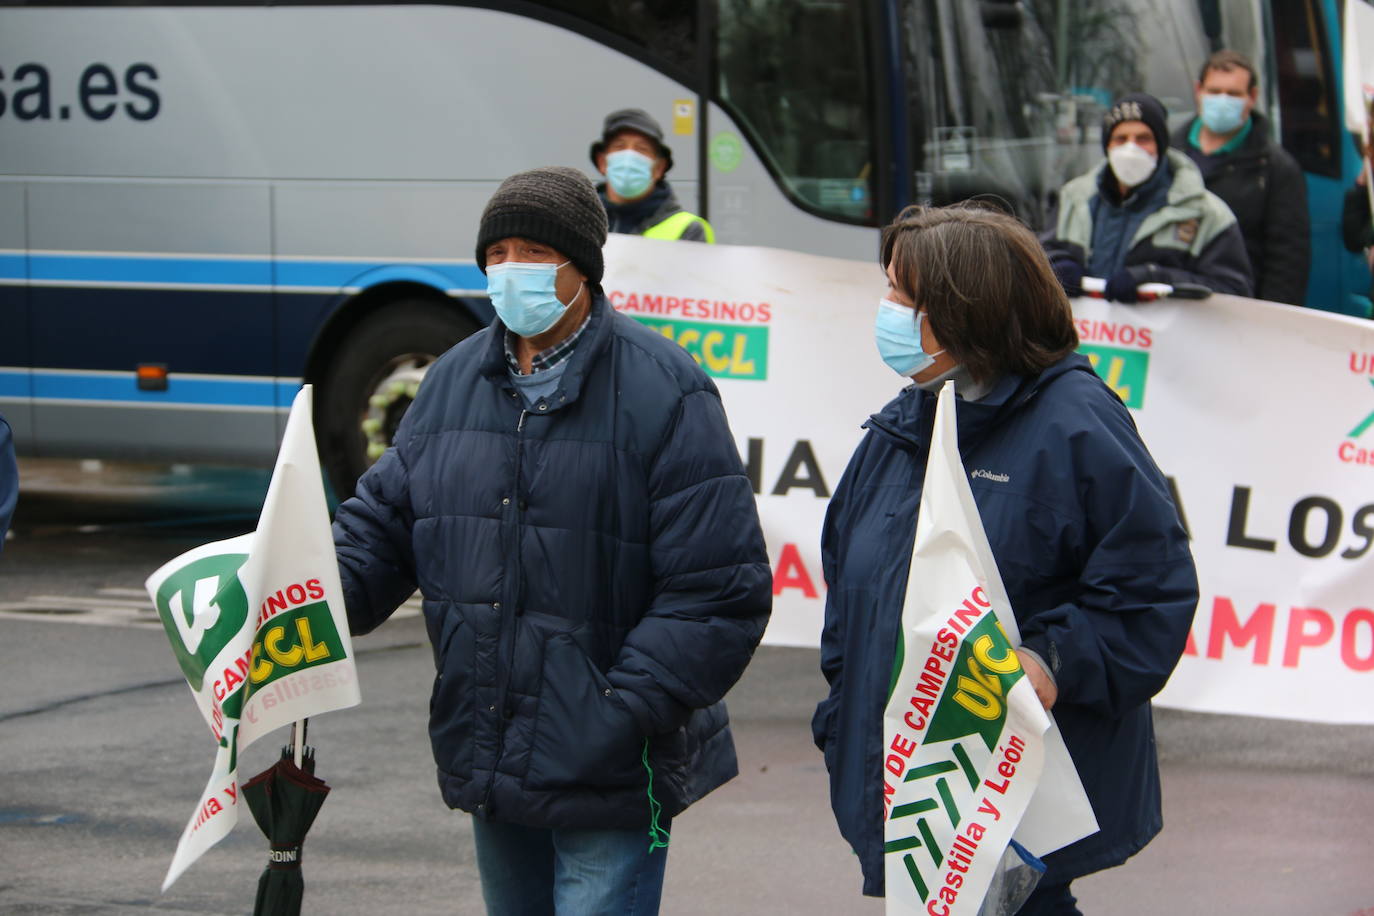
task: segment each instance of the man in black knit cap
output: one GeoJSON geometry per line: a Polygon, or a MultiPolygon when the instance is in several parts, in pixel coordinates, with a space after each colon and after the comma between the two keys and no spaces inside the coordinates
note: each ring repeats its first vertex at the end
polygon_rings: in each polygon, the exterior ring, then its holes
{"type": "Polygon", "coordinates": [[[609,215],[609,231],[660,239],[714,242],[714,231],[705,219],[683,209],[665,176],[673,164],[671,149],[664,144],[662,129],[657,121],[642,109],[630,108],[611,112],[604,120],[602,136],[590,146],[590,157],[597,170],[608,179],[596,187],[609,215]]]}
{"type": "Polygon", "coordinates": [[[1169,148],[1165,109],[1157,99],[1143,92],[1123,96],[1104,115],[1101,143],[1108,161],[1067,183],[1061,190],[1052,230],[1042,240],[1054,270],[1069,296],[1081,295],[1084,275],[1106,280],[1105,297],[1119,302],[1136,303],[1138,286],[1152,282],[1202,285],[1214,291],[1247,296],[1252,295],[1252,273],[1241,232],[1229,207],[1205,187],[1200,171],[1186,155],[1169,148]]]}
{"type": "Polygon", "coordinates": [[[501,184],[482,214],[476,250],[498,320],[451,349],[432,366],[389,448],[338,510],[333,531],[353,633],[370,632],[419,586],[437,671],[430,703],[430,733],[442,796],[449,806],[470,813],[484,898],[490,914],[576,913],[657,914],[671,817],[738,773],[723,697],[747,665],[771,612],[771,575],[752,493],[714,385],[681,346],[611,309],[601,288],[607,215],[589,178],[574,169],[549,167],[516,174],[501,184]]]}

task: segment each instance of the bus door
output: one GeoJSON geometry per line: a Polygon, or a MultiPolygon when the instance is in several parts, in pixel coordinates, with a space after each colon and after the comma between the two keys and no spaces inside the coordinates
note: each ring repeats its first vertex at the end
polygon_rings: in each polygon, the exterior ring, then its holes
{"type": "Polygon", "coordinates": [[[17,447],[27,448],[32,436],[29,360],[30,352],[26,285],[27,264],[24,227],[24,187],[18,184],[0,183],[0,413],[12,427],[17,447]]]}
{"type": "Polygon", "coordinates": [[[272,277],[269,190],[265,183],[121,179],[50,179],[29,182],[30,302],[35,435],[40,453],[73,457],[98,454],[127,458],[175,456],[177,460],[258,458],[276,442],[272,277]]]}
{"type": "Polygon", "coordinates": [[[1307,307],[1370,318],[1369,303],[1365,295],[1369,288],[1369,273],[1363,257],[1349,252],[1343,246],[1340,223],[1345,190],[1352,186],[1362,166],[1353,135],[1344,129],[1342,113],[1340,14],[1337,0],[1301,0],[1301,2],[1271,3],[1274,35],[1274,66],[1277,76],[1282,145],[1297,159],[1306,176],[1311,233],[1311,258],[1306,303],[1307,307]]]}

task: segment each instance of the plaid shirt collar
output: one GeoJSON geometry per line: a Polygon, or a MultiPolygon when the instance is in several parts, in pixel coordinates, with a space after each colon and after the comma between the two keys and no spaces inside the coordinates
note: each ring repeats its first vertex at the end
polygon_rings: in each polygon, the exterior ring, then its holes
{"type": "MultiPolygon", "coordinates": [[[[591,316],[591,309],[580,326],[568,337],[552,346],[535,354],[531,361],[531,375],[553,368],[570,357],[578,340],[588,326],[591,316]]],[[[524,375],[515,352],[515,336],[507,329],[505,336],[505,356],[509,367],[515,375],[524,375]]]]}

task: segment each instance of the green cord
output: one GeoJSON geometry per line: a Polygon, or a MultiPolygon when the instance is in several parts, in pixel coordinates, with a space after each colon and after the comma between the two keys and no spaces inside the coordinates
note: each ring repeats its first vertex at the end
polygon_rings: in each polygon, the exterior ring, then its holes
{"type": "Polygon", "coordinates": [[[649,740],[645,738],[642,756],[642,762],[648,777],[647,793],[651,817],[651,821],[648,832],[650,840],[648,852],[652,854],[656,849],[669,847],[670,833],[659,826],[659,816],[661,812],[661,806],[654,796],[653,791],[653,770],[649,760],[649,740]]]}

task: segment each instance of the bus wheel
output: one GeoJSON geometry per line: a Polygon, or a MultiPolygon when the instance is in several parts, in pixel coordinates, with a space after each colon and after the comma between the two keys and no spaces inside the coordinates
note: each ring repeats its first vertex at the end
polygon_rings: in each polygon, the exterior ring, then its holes
{"type": "Polygon", "coordinates": [[[448,348],[478,330],[480,326],[453,307],[433,300],[413,299],[392,303],[361,321],[338,347],[321,377],[321,392],[316,401],[316,423],[321,457],[335,494],[339,501],[352,495],[356,480],[390,445],[403,414],[409,406],[428,367],[448,348]]]}

